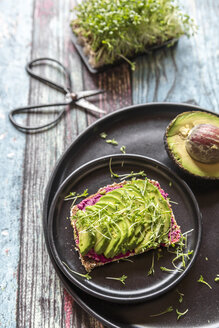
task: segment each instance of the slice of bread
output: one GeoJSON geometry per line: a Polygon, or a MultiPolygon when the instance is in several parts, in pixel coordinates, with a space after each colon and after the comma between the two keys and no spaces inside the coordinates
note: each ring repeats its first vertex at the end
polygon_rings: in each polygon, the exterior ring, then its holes
{"type": "MultiPolygon", "coordinates": [[[[81,212],[86,212],[86,208],[90,208],[94,205],[98,203],[104,195],[112,195],[113,190],[123,188],[127,183],[130,187],[130,181],[125,181],[118,183],[113,183],[112,185],[108,185],[99,189],[96,193],[91,195],[83,200],[78,204],[71,207],[70,216],[71,220],[71,224],[74,230],[75,247],[79,254],[80,259],[82,264],[87,272],[89,272],[96,267],[122,259],[142,253],[152,248],[157,248],[161,246],[167,247],[171,244],[177,243],[181,237],[181,232],[180,228],[176,222],[171,206],[169,202],[168,196],[160,186],[160,184],[154,180],[147,179],[143,180],[135,180],[138,181],[146,181],[158,189],[159,193],[159,197],[163,199],[167,203],[168,207],[170,220],[169,224],[168,233],[166,230],[165,243],[156,244],[156,247],[146,248],[140,249],[136,252],[137,248],[127,250],[119,253],[112,257],[107,258],[104,254],[96,254],[92,246],[87,253],[82,255],[81,253],[79,244],[80,234],[78,230],[78,224],[84,224],[79,221],[83,222],[83,213],[81,212]],[[82,215],[77,215],[80,213],[82,215]]],[[[93,223],[91,221],[90,226],[92,227],[93,223]]],[[[122,249],[122,243],[119,248],[122,249]]],[[[138,213],[138,208],[135,212],[138,213]]],[[[125,221],[128,218],[124,218],[125,221]]],[[[123,208],[125,206],[123,203],[123,208]]]]}

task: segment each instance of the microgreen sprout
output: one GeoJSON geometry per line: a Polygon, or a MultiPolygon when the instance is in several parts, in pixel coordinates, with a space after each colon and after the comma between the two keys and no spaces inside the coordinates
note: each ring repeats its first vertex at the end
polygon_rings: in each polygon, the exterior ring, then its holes
{"type": "Polygon", "coordinates": [[[219,274],[217,274],[217,275],[214,280],[216,281],[214,282],[219,282],[219,274]]]}
{"type": "Polygon", "coordinates": [[[170,269],[162,266],[160,267],[161,271],[168,272],[173,272],[177,271],[174,269],[170,269]]]}
{"type": "Polygon", "coordinates": [[[193,229],[187,231],[181,234],[184,236],[187,235],[195,230],[193,229]]]}
{"type": "Polygon", "coordinates": [[[135,172],[131,171],[132,172],[127,174],[121,175],[120,174],[120,179],[123,180],[125,180],[132,177],[132,178],[138,176],[146,176],[146,173],[145,175],[144,171],[135,172]]]}
{"type": "Polygon", "coordinates": [[[175,264],[175,261],[179,260],[180,258],[182,262],[182,265],[185,269],[186,265],[185,259],[186,257],[189,261],[190,259],[190,255],[191,255],[195,252],[192,250],[190,251],[189,251],[186,253],[181,252],[178,254],[177,255],[172,261],[173,266],[178,269],[175,264]]]}
{"type": "Polygon", "coordinates": [[[200,278],[196,281],[202,283],[206,285],[211,289],[212,289],[211,285],[207,282],[205,281],[202,275],[200,275],[200,278]]]}
{"type": "Polygon", "coordinates": [[[106,143],[114,145],[118,145],[118,143],[114,138],[112,139],[108,139],[107,138],[106,143]]]}
{"type": "MultiPolygon", "coordinates": [[[[186,264],[191,258],[194,252],[195,251],[191,250],[186,251],[187,249],[187,234],[193,230],[190,230],[189,232],[182,234],[180,240],[174,245],[170,245],[175,247],[173,249],[173,250],[169,248],[166,250],[170,253],[172,253],[176,255],[173,259],[172,262],[173,267],[179,272],[181,272],[186,268],[186,264]],[[178,267],[175,263],[179,261],[180,261],[181,267],[178,267]]],[[[169,272],[173,272],[174,270],[162,267],[161,270],[164,271],[169,272]]]]}
{"type": "Polygon", "coordinates": [[[73,199],[74,196],[75,198],[76,192],[71,192],[64,198],[65,200],[72,199],[73,199]]]}
{"type": "Polygon", "coordinates": [[[111,178],[116,177],[114,178],[119,178],[119,175],[113,172],[112,169],[112,158],[110,158],[109,164],[109,168],[111,176],[111,178]]]}
{"type": "Polygon", "coordinates": [[[150,275],[154,275],[155,270],[154,269],[154,252],[152,256],[152,261],[151,266],[148,272],[148,277],[150,275]]]}
{"type": "Polygon", "coordinates": [[[176,311],[176,312],[178,316],[177,315],[177,319],[178,321],[181,317],[181,316],[185,315],[188,311],[188,309],[187,309],[183,312],[179,312],[177,308],[176,311]]]}
{"type": "Polygon", "coordinates": [[[126,146],[122,145],[124,146],[121,146],[120,150],[124,155],[126,152],[126,146]]]}
{"type": "Polygon", "coordinates": [[[179,303],[182,303],[183,301],[184,294],[182,293],[177,289],[178,290],[176,290],[179,296],[179,303]]]}
{"type": "Polygon", "coordinates": [[[169,201],[169,202],[174,204],[178,205],[178,203],[174,201],[170,200],[169,201]]]}
{"type": "Polygon", "coordinates": [[[133,62],[123,55],[121,54],[118,56],[120,57],[126,61],[131,67],[131,71],[132,69],[134,71],[136,66],[135,62],[133,62]]]}
{"type": "Polygon", "coordinates": [[[120,178],[121,181],[127,179],[131,177],[142,176],[146,176],[146,173],[145,175],[144,171],[135,172],[131,171],[131,173],[128,173],[120,175],[116,173],[115,174],[112,170],[112,158],[110,158],[109,164],[109,168],[111,176],[111,178],[120,178]]]}
{"type": "Polygon", "coordinates": [[[159,313],[150,315],[150,317],[155,317],[168,313],[173,311],[173,307],[171,306],[170,305],[167,309],[159,313]]]}
{"type": "Polygon", "coordinates": [[[100,133],[100,137],[104,139],[106,139],[107,135],[105,132],[101,132],[103,133],[100,133]]]}
{"type": "Polygon", "coordinates": [[[85,197],[88,196],[88,189],[85,189],[83,193],[81,194],[77,194],[76,196],[76,192],[71,192],[63,199],[66,200],[73,200],[81,197],[85,197]]]}
{"type": "Polygon", "coordinates": [[[125,285],[125,281],[127,278],[127,276],[125,275],[120,276],[122,277],[106,277],[106,279],[117,280],[121,282],[121,283],[125,285]]]}
{"type": "Polygon", "coordinates": [[[125,0],[115,0],[111,1],[101,0],[84,1],[75,7],[76,17],[71,23],[71,27],[86,48],[91,66],[98,67],[107,64],[111,64],[117,61],[121,58],[125,60],[131,65],[131,69],[135,70],[135,63],[129,59],[140,53],[146,52],[154,47],[158,47],[166,44],[173,45],[176,40],[183,35],[191,36],[196,30],[196,26],[188,14],[183,13],[179,6],[172,0],[153,0],[147,1],[125,0]]]}
{"type": "Polygon", "coordinates": [[[69,271],[75,274],[85,278],[88,280],[92,279],[92,277],[87,273],[88,274],[83,274],[73,270],[70,268],[69,267],[65,262],[62,262],[67,268],[69,271]]]}

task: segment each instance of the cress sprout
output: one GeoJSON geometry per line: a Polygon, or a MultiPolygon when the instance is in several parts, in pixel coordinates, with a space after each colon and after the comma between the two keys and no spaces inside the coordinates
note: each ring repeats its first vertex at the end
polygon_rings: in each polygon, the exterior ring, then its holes
{"type": "Polygon", "coordinates": [[[173,307],[171,306],[168,307],[168,308],[163,311],[159,313],[150,315],[150,317],[155,317],[168,313],[173,311],[173,307]]]}
{"type": "Polygon", "coordinates": [[[120,276],[122,277],[106,277],[106,279],[117,280],[121,282],[121,283],[125,285],[125,281],[127,278],[127,276],[125,275],[120,276]]]}
{"type": "Polygon", "coordinates": [[[177,320],[178,320],[188,312],[188,310],[187,308],[184,312],[180,312],[177,308],[176,311],[176,312],[178,316],[177,315],[177,320]]]}
{"type": "Polygon", "coordinates": [[[62,261],[62,262],[66,267],[69,271],[79,276],[86,278],[88,280],[92,279],[92,278],[88,273],[84,274],[78,272],[71,269],[66,263],[62,261]]]}
{"type": "Polygon", "coordinates": [[[207,282],[205,281],[202,275],[200,275],[200,278],[196,281],[202,283],[206,285],[211,289],[212,289],[211,285],[207,282]]]}

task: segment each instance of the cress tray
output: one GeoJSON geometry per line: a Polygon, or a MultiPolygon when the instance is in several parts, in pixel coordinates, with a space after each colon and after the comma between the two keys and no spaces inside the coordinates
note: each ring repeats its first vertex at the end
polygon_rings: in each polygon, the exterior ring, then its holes
{"type": "MultiPolygon", "coordinates": [[[[66,289],[85,310],[109,327],[125,327],[129,328],[158,327],[219,327],[219,302],[218,283],[213,281],[218,271],[219,260],[217,251],[219,230],[218,220],[219,206],[219,191],[218,184],[209,186],[204,184],[200,187],[186,180],[193,191],[199,204],[203,219],[203,231],[201,245],[197,259],[187,276],[177,285],[177,289],[184,294],[183,302],[179,304],[179,296],[175,288],[160,297],[147,302],[136,304],[118,304],[101,300],[86,293],[71,283],[63,274],[55,263],[49,247],[48,251],[58,274],[66,289]],[[174,311],[157,317],[150,317],[151,314],[163,311],[172,304],[174,311]],[[201,274],[212,285],[212,289],[205,285],[197,282],[201,274]],[[188,309],[188,313],[177,322],[175,308],[182,312],[188,309]]],[[[43,219],[45,239],[48,247],[47,230],[48,215],[53,198],[60,185],[70,173],[83,164],[93,159],[114,153],[120,153],[119,146],[127,145],[127,152],[149,156],[165,164],[170,168],[175,169],[171,161],[166,154],[163,144],[163,134],[170,120],[183,111],[194,110],[205,110],[198,107],[185,104],[153,103],[144,105],[132,106],[115,112],[104,117],[86,129],[72,144],[63,155],[57,164],[52,174],[45,193],[43,219]],[[104,131],[108,133],[109,138],[115,138],[119,143],[118,147],[106,144],[104,140],[99,137],[99,133],[104,131]]]]}
{"type": "MultiPolygon", "coordinates": [[[[82,46],[79,44],[78,39],[78,38],[72,30],[71,28],[70,37],[71,35],[71,40],[75,47],[83,62],[91,74],[96,74],[116,66],[122,62],[125,62],[125,60],[119,60],[117,61],[113,64],[109,64],[105,65],[95,68],[89,64],[89,58],[85,53],[82,46]]],[[[131,60],[135,60],[137,56],[141,56],[145,54],[148,54],[152,52],[160,49],[165,47],[169,45],[174,46],[178,41],[179,40],[175,38],[167,41],[160,45],[156,45],[149,48],[143,53],[141,53],[131,58],[131,60]]]]}
{"type": "MultiPolygon", "coordinates": [[[[61,185],[57,192],[51,205],[48,222],[48,235],[49,245],[54,258],[59,268],[70,281],[88,293],[96,297],[113,302],[124,303],[130,303],[141,302],[155,298],[168,291],[183,279],[191,267],[198,253],[201,239],[201,216],[196,199],[188,185],[171,170],[167,167],[159,162],[150,158],[138,155],[123,154],[105,156],[89,162],[85,164],[72,173],[61,185]],[[184,252],[193,251],[189,259],[185,258],[185,265],[183,266],[182,259],[176,262],[174,267],[171,261],[176,255],[169,252],[165,249],[162,250],[162,258],[160,259],[158,269],[155,259],[156,274],[148,276],[146,271],[150,270],[152,259],[158,255],[157,250],[152,250],[146,253],[130,258],[126,261],[122,260],[97,268],[90,273],[91,279],[88,280],[84,277],[74,273],[77,272],[87,274],[82,266],[73,241],[73,230],[70,223],[69,214],[72,201],[64,199],[69,193],[73,191],[80,195],[83,192],[84,188],[88,189],[89,195],[93,194],[100,188],[107,185],[111,185],[114,182],[120,182],[119,178],[112,178],[110,173],[109,166],[111,160],[111,170],[119,174],[128,174],[131,172],[140,172],[144,171],[148,178],[158,181],[163,189],[169,195],[174,214],[177,219],[177,224],[181,227],[182,233],[186,233],[187,240],[184,252]],[[106,277],[121,277],[124,273],[127,277],[124,285],[117,281],[106,277]],[[172,271],[167,274],[163,272],[159,269],[160,266],[170,268],[172,271]]],[[[172,247],[171,251],[175,251],[172,247]]]]}

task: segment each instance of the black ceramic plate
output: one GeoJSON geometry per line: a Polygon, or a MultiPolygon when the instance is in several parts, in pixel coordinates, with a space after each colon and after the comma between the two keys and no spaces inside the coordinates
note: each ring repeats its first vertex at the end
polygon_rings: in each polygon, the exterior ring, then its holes
{"type": "MultiPolygon", "coordinates": [[[[219,327],[219,317],[218,310],[219,306],[218,289],[218,284],[214,282],[215,275],[218,271],[218,243],[219,227],[218,223],[219,203],[219,186],[209,188],[203,183],[201,187],[193,184],[188,178],[187,182],[194,193],[199,205],[203,218],[202,222],[203,226],[202,239],[197,259],[186,277],[178,284],[177,289],[184,294],[183,303],[179,304],[179,296],[175,288],[157,298],[150,301],[137,304],[120,304],[104,301],[90,295],[70,282],[58,267],[51,253],[50,247],[47,248],[52,261],[57,273],[66,289],[80,305],[85,310],[102,322],[105,326],[116,328],[123,328],[176,327],[176,325],[180,327],[219,327]],[[163,316],[150,317],[151,314],[160,312],[171,305],[174,307],[174,311],[163,316]],[[212,286],[212,290],[203,284],[197,283],[201,273],[212,286]],[[175,308],[183,312],[188,308],[188,313],[177,322],[175,308]]],[[[91,160],[111,153],[118,154],[120,145],[127,145],[127,152],[149,156],[154,158],[174,169],[172,162],[168,157],[163,145],[163,135],[168,124],[177,114],[190,110],[205,110],[197,106],[175,103],[152,103],[134,106],[119,110],[102,118],[89,127],[80,135],[74,141],[57,163],[52,173],[45,193],[43,215],[43,221],[45,240],[48,246],[48,216],[52,200],[62,182],[78,167],[91,160]],[[119,142],[119,147],[108,145],[98,136],[102,131],[106,131],[109,137],[115,137],[119,142]]]]}
{"type": "Polygon", "coordinates": [[[194,196],[189,187],[180,178],[164,165],[159,162],[143,156],[131,155],[113,155],[103,157],[90,162],[84,165],[71,174],[58,189],[50,210],[48,225],[48,237],[53,256],[61,270],[70,281],[85,291],[94,296],[107,300],[126,303],[148,300],[160,295],[176,285],[186,274],[193,263],[199,248],[201,237],[201,221],[199,208],[194,196]],[[186,262],[186,268],[182,270],[182,262],[180,261],[178,269],[174,268],[171,263],[172,254],[163,251],[164,255],[158,266],[168,267],[174,270],[167,274],[156,268],[156,275],[148,277],[147,274],[151,266],[152,254],[158,255],[155,251],[151,251],[144,254],[133,257],[132,262],[122,261],[105,265],[92,271],[92,279],[88,280],[71,272],[68,268],[76,272],[85,273],[78,257],[78,254],[74,248],[72,228],[70,224],[70,220],[65,220],[69,216],[69,212],[72,201],[67,201],[64,199],[72,190],[81,195],[84,189],[88,188],[90,194],[94,194],[100,187],[105,186],[114,182],[110,176],[109,165],[110,158],[112,161],[112,171],[121,174],[126,174],[132,171],[137,172],[144,170],[148,178],[158,181],[174,202],[172,205],[177,222],[181,226],[182,232],[193,230],[188,235],[188,241],[187,250],[195,250],[191,260],[186,262]],[[124,274],[128,276],[124,286],[121,282],[105,278],[107,277],[120,277],[124,274]]]}

